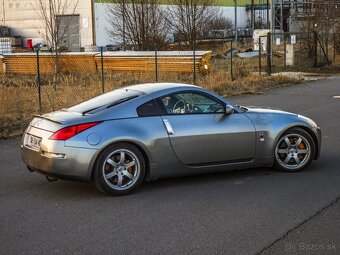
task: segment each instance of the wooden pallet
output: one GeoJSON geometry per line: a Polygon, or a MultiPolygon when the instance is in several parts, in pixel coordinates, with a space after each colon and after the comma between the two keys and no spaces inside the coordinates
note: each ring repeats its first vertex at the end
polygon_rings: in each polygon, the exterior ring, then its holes
{"type": "MultiPolygon", "coordinates": [[[[104,52],[103,57],[104,70],[107,72],[124,72],[128,71],[145,72],[151,72],[155,71],[155,52],[126,52],[104,52]]],[[[81,73],[84,72],[101,72],[101,55],[98,53],[63,53],[58,57],[59,65],[59,72],[81,73]]],[[[159,72],[175,72],[192,73],[194,69],[193,61],[194,59],[192,52],[186,51],[160,51],[157,56],[157,67],[159,72]]],[[[37,55],[34,53],[18,53],[14,54],[5,54],[2,60],[6,69],[0,67],[0,72],[20,74],[37,74],[37,55]]],[[[195,55],[195,66],[196,72],[204,74],[210,69],[211,61],[211,51],[198,51],[195,55]]],[[[54,72],[55,56],[50,53],[40,53],[39,60],[41,74],[50,74],[54,72]]]]}
{"type": "Polygon", "coordinates": [[[0,58],[0,74],[4,73],[4,59],[1,55],[0,58]]]}
{"type": "MultiPolygon", "coordinates": [[[[59,72],[97,72],[96,65],[94,59],[94,54],[61,54],[58,59],[59,67],[59,72]]],[[[6,69],[6,73],[27,74],[37,74],[37,58],[36,54],[31,53],[29,54],[12,54],[4,55],[4,61],[6,69]]],[[[40,70],[41,74],[50,74],[54,72],[55,60],[55,56],[52,54],[41,53],[39,57],[40,70]]]]}
{"type": "MultiPolygon", "coordinates": [[[[105,71],[117,71],[121,72],[126,71],[133,71],[144,72],[155,71],[155,52],[108,52],[103,54],[103,63],[105,71]]],[[[192,73],[194,69],[193,61],[194,59],[192,52],[184,51],[172,51],[170,52],[162,51],[157,53],[157,69],[161,72],[177,72],[192,73]]],[[[203,74],[210,69],[211,61],[211,51],[200,51],[195,54],[195,66],[196,72],[199,72],[203,74]]],[[[96,55],[95,58],[99,70],[101,67],[101,55],[96,55]]]]}

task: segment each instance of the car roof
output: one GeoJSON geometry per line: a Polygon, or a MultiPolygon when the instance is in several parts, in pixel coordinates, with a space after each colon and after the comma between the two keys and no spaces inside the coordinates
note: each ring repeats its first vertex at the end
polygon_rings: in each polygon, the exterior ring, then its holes
{"type": "Polygon", "coordinates": [[[176,83],[144,83],[146,84],[132,85],[134,86],[125,87],[125,89],[140,91],[147,94],[152,94],[163,91],[174,89],[181,89],[185,88],[190,89],[195,88],[199,88],[198,86],[186,84],[176,83]]]}

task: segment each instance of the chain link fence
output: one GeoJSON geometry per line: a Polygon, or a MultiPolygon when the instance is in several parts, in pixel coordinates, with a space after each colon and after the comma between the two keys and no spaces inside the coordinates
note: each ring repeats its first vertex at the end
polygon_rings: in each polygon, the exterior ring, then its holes
{"type": "Polygon", "coordinates": [[[270,35],[259,39],[259,51],[250,51],[253,46],[253,41],[242,40],[237,43],[230,39],[226,39],[223,44],[214,42],[200,43],[184,50],[173,48],[169,50],[158,51],[157,47],[149,51],[139,52],[119,52],[107,51],[106,47],[90,47],[87,52],[67,53],[36,52],[26,53],[11,53],[10,43],[7,38],[0,38],[0,136],[5,137],[9,134],[15,134],[14,130],[18,130],[18,134],[24,129],[34,114],[49,112],[70,106],[119,87],[140,83],[157,82],[176,82],[196,84],[202,85],[217,92],[225,90],[227,85],[232,90],[238,90],[238,86],[245,81],[250,83],[251,75],[255,74],[261,77],[274,72],[289,71],[311,71],[314,67],[340,62],[340,34],[331,34],[326,37],[312,33],[286,33],[270,35]],[[267,45],[261,45],[264,40],[267,45]]]}
{"type": "Polygon", "coordinates": [[[0,131],[1,137],[5,137],[7,133],[13,133],[12,130],[23,130],[31,119],[33,115],[53,111],[70,106],[119,87],[140,83],[168,81],[178,81],[190,83],[195,83],[197,75],[205,75],[210,67],[211,51],[158,51],[156,47],[154,51],[142,52],[108,52],[105,47],[93,47],[91,52],[61,53],[56,54],[50,52],[12,53],[8,50],[9,42],[6,46],[6,50],[0,57],[0,131]]]}
{"type": "Polygon", "coordinates": [[[340,64],[340,34],[336,33],[331,34],[321,35],[313,31],[314,32],[288,33],[282,33],[268,34],[267,39],[267,46],[266,48],[267,58],[265,70],[269,74],[277,72],[290,71],[312,72],[312,68],[335,64],[340,64]]]}

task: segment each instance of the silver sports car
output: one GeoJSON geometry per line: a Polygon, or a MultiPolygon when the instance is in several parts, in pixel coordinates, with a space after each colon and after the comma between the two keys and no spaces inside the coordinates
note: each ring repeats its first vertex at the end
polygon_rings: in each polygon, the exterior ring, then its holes
{"type": "Polygon", "coordinates": [[[112,195],[121,195],[129,193],[143,182],[168,177],[258,167],[268,167],[275,166],[278,170],[290,172],[299,171],[305,168],[320,156],[321,130],[314,121],[301,115],[275,110],[245,107],[236,105],[222,97],[197,86],[167,83],[145,84],[118,89],[65,109],[36,117],[31,121],[22,138],[22,157],[29,170],[41,173],[50,179],[60,178],[82,180],[92,180],[98,189],[112,195]]]}

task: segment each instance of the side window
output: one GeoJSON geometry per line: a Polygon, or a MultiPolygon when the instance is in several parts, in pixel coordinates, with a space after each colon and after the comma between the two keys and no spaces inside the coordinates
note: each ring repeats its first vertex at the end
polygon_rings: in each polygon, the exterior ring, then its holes
{"type": "Polygon", "coordinates": [[[146,103],[145,103],[137,108],[137,112],[139,117],[145,117],[154,116],[158,116],[159,114],[155,103],[154,100],[152,100],[146,103]]]}
{"type": "Polygon", "coordinates": [[[183,93],[173,94],[160,98],[166,110],[167,114],[205,114],[220,113],[224,112],[223,104],[218,100],[210,96],[199,93],[191,92],[185,92],[183,93]]]}

